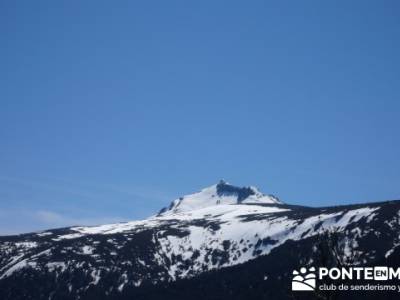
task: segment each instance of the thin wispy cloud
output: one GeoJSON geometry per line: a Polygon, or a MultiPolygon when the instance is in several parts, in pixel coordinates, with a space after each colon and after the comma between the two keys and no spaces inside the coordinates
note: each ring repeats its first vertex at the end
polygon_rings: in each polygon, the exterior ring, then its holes
{"type": "Polygon", "coordinates": [[[105,197],[105,193],[116,193],[132,197],[132,201],[149,200],[147,199],[162,200],[170,200],[171,196],[168,194],[153,187],[146,187],[128,186],[120,184],[111,184],[107,183],[103,184],[95,184],[86,182],[84,183],[80,182],[78,183],[62,179],[50,179],[40,180],[28,178],[21,178],[5,176],[0,176],[0,185],[19,185],[41,190],[56,191],[93,200],[101,199],[105,197]]]}
{"type": "Polygon", "coordinates": [[[37,211],[32,213],[33,217],[43,224],[47,225],[51,227],[67,226],[80,225],[84,225],[88,226],[108,223],[112,223],[128,221],[127,219],[120,217],[93,217],[91,218],[87,217],[81,218],[73,217],[65,215],[52,211],[40,210],[42,211],[37,211]]]}
{"type": "Polygon", "coordinates": [[[153,214],[172,199],[169,195],[155,188],[142,188],[121,184],[93,184],[89,182],[74,182],[62,179],[38,179],[6,176],[2,175],[0,179],[1,200],[0,205],[0,234],[12,234],[52,228],[80,225],[93,225],[126,221],[147,217],[153,214]]]}
{"type": "Polygon", "coordinates": [[[8,187],[14,186],[19,185],[17,186],[28,187],[34,189],[48,191],[52,191],[70,194],[70,195],[82,197],[89,199],[94,199],[100,195],[78,187],[71,184],[67,185],[58,183],[53,180],[51,181],[42,181],[33,179],[21,178],[12,177],[0,176],[0,184],[4,186],[4,185],[8,185],[8,187]]]}
{"type": "Polygon", "coordinates": [[[79,216],[69,213],[50,210],[22,210],[10,209],[4,210],[4,209],[0,211],[0,235],[7,235],[39,231],[47,229],[51,229],[72,226],[89,226],[103,224],[123,222],[129,221],[129,219],[123,217],[106,215],[85,216],[79,215],[79,216]]]}

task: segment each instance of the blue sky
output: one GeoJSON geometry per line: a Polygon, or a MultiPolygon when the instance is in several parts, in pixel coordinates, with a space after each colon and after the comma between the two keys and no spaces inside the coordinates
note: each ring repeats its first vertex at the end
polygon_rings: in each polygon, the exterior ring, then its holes
{"type": "Polygon", "coordinates": [[[6,234],[76,224],[90,224],[142,218],[150,215],[175,198],[216,182],[221,178],[238,185],[257,185],[263,192],[275,194],[288,203],[322,206],[400,198],[399,120],[400,104],[400,6],[398,1],[122,1],[115,2],[105,1],[2,1],[0,5],[0,105],[0,233],[6,234]]]}

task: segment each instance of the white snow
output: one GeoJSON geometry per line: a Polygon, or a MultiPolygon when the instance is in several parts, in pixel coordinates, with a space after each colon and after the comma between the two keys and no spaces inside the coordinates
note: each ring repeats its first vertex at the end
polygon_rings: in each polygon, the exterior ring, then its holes
{"type": "Polygon", "coordinates": [[[86,245],[82,247],[82,253],[88,255],[94,254],[93,253],[95,249],[91,246],[86,245]]]}
{"type": "Polygon", "coordinates": [[[63,235],[56,237],[58,238],[51,239],[54,241],[59,241],[63,239],[75,239],[83,236],[82,234],[78,233],[75,233],[71,234],[63,235]]]}
{"type": "Polygon", "coordinates": [[[15,272],[19,270],[24,268],[29,267],[35,268],[37,264],[35,263],[37,262],[29,262],[28,259],[25,259],[18,262],[12,266],[5,272],[0,276],[0,280],[11,275],[15,272]]]}
{"type": "Polygon", "coordinates": [[[344,214],[342,218],[336,223],[336,226],[342,227],[346,226],[349,222],[351,220],[352,222],[356,222],[360,220],[361,218],[368,217],[366,221],[369,222],[372,215],[373,219],[374,215],[371,214],[376,211],[380,208],[378,207],[372,208],[368,207],[364,207],[359,209],[351,210],[344,214]]]}
{"type": "Polygon", "coordinates": [[[60,270],[60,272],[64,272],[65,271],[67,267],[65,262],[50,262],[46,264],[46,266],[50,272],[52,272],[56,270],[60,270]]]}
{"type": "Polygon", "coordinates": [[[217,191],[217,185],[213,185],[206,188],[197,193],[185,196],[180,199],[173,200],[174,206],[170,212],[185,212],[203,208],[220,204],[237,204],[237,196],[234,195],[230,196],[218,196],[217,191]]]}
{"type": "Polygon", "coordinates": [[[5,270],[13,265],[21,259],[24,255],[22,252],[21,254],[15,255],[17,256],[12,256],[9,260],[9,261],[5,266],[0,269],[0,272],[3,272],[1,271],[5,270]]]}
{"type": "Polygon", "coordinates": [[[385,254],[385,258],[389,257],[394,251],[399,245],[400,247],[400,242],[396,242],[398,243],[394,243],[393,247],[386,252],[385,254]]]}
{"type": "Polygon", "coordinates": [[[93,281],[88,284],[91,285],[89,284],[97,285],[99,281],[101,278],[100,276],[101,270],[93,270],[90,275],[91,275],[91,276],[93,280],[93,281]]]}
{"type": "Polygon", "coordinates": [[[15,245],[16,246],[19,248],[24,248],[26,249],[33,248],[37,247],[37,242],[34,242],[26,241],[24,242],[16,242],[15,245]]]}
{"type": "Polygon", "coordinates": [[[119,288],[117,288],[119,292],[123,292],[122,291],[126,283],[128,283],[128,278],[126,273],[124,273],[124,275],[123,273],[121,277],[122,283],[117,287],[119,288]]]}
{"type": "MultiPolygon", "coordinates": [[[[238,195],[234,193],[230,194],[226,194],[218,195],[218,185],[220,184],[216,184],[209,187],[203,189],[199,192],[182,197],[173,201],[170,209],[163,213],[164,214],[178,213],[183,212],[187,212],[207,207],[219,205],[234,204],[238,204],[238,195]]],[[[241,201],[241,203],[249,204],[250,203],[265,204],[277,204],[281,203],[278,199],[272,196],[264,195],[255,187],[252,186],[248,188],[254,193],[241,201]]],[[[228,183],[223,182],[222,184],[230,186],[228,183]]],[[[230,187],[237,188],[232,186],[230,187]]]]}
{"type": "MultiPolygon", "coordinates": [[[[222,205],[207,207],[185,213],[165,214],[158,216],[154,216],[148,219],[140,221],[134,221],[123,223],[109,224],[97,226],[85,227],[74,227],[70,229],[78,232],[78,233],[63,235],[54,240],[70,239],[92,234],[112,234],[133,231],[137,232],[146,228],[152,228],[172,220],[188,221],[198,219],[203,219],[206,217],[211,219],[216,217],[219,215],[225,215],[224,220],[231,218],[237,217],[241,215],[262,214],[277,212],[281,212],[289,210],[277,207],[267,207],[251,205],[242,205],[222,205]]],[[[110,242],[114,242],[111,239],[110,242]]]]}
{"type": "MultiPolygon", "coordinates": [[[[203,226],[188,226],[189,234],[182,238],[171,235],[157,238],[161,246],[161,251],[155,259],[165,256],[171,259],[173,255],[182,255],[183,260],[190,260],[195,250],[200,254],[193,262],[192,266],[180,275],[178,271],[186,262],[179,262],[169,268],[171,279],[186,277],[188,271],[201,272],[205,266],[207,270],[239,264],[252,259],[256,256],[268,254],[272,249],[281,245],[288,240],[297,240],[315,235],[323,230],[332,229],[343,230],[345,226],[368,216],[379,208],[366,208],[351,210],[345,213],[341,212],[312,216],[301,221],[289,219],[285,216],[273,218],[264,218],[248,222],[241,220],[240,216],[259,214],[268,214],[286,210],[278,207],[259,207],[239,205],[220,205],[217,209],[205,208],[197,210],[184,214],[178,214],[174,217],[183,220],[190,218],[197,219],[206,215],[210,218],[220,221],[220,229],[214,232],[203,226]],[[222,264],[214,263],[209,259],[207,264],[205,258],[210,252],[217,250],[223,251],[223,240],[230,241],[229,247],[238,250],[229,252],[234,254],[230,256],[228,261],[222,264]],[[260,241],[266,240],[265,245],[254,246],[260,241]],[[253,250],[260,251],[255,255],[253,250]]],[[[165,219],[169,216],[163,216],[159,219],[165,219]]],[[[355,241],[352,246],[357,246],[355,241]]]]}
{"type": "Polygon", "coordinates": [[[45,249],[47,250],[41,251],[41,252],[37,254],[32,256],[31,258],[36,258],[40,256],[46,255],[50,255],[51,253],[51,248],[49,249],[45,249]]]}
{"type": "Polygon", "coordinates": [[[40,232],[42,233],[37,233],[37,236],[41,237],[46,236],[53,235],[53,233],[51,232],[40,232]]]}

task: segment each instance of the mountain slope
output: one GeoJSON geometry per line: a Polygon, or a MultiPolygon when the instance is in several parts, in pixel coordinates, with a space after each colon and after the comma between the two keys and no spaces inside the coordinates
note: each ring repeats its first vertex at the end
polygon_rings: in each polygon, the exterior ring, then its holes
{"type": "MultiPolygon", "coordinates": [[[[0,299],[115,299],[134,297],[138,299],[162,299],[161,295],[184,299],[188,296],[174,290],[184,291],[186,286],[193,286],[192,282],[206,282],[215,287],[216,274],[232,279],[233,284],[226,283],[232,291],[246,282],[238,280],[233,274],[239,277],[248,270],[257,269],[257,264],[265,267],[248,277],[261,284],[258,296],[268,293],[268,286],[279,279],[286,284],[293,269],[299,266],[315,263],[318,257],[315,245],[326,232],[335,232],[340,234],[341,259],[343,264],[366,265],[398,256],[400,241],[400,201],[321,208],[314,208],[286,205],[275,197],[262,195],[256,188],[239,188],[222,182],[194,194],[173,201],[170,207],[145,220],[89,227],[72,227],[16,236],[0,237],[0,299]]],[[[215,295],[226,290],[220,286],[215,295]]],[[[190,297],[203,294],[200,289],[190,297]]]]}

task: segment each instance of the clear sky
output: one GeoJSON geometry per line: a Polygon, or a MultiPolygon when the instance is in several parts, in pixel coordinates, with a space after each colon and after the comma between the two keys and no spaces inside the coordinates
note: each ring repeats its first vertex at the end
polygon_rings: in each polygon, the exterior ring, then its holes
{"type": "Polygon", "coordinates": [[[400,91],[400,1],[83,1],[8,1],[0,2],[0,233],[5,234],[75,224],[90,224],[142,218],[152,214],[175,198],[215,183],[222,178],[233,184],[258,186],[262,192],[275,194],[287,203],[322,206],[394,199],[400,199],[400,141],[399,137],[400,91]]]}

